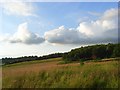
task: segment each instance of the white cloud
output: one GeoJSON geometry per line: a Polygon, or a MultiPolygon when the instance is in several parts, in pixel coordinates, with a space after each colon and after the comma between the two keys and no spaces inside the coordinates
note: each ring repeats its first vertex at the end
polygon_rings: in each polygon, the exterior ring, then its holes
{"type": "Polygon", "coordinates": [[[32,3],[18,2],[7,2],[5,3],[1,3],[4,5],[1,5],[3,9],[3,10],[6,14],[13,15],[26,16],[33,16],[34,14],[33,13],[34,9],[32,5],[30,4],[32,3]]]}
{"type": "Polygon", "coordinates": [[[106,20],[111,19],[117,18],[116,17],[118,14],[118,10],[114,8],[112,8],[104,12],[103,17],[102,15],[102,19],[108,19],[106,20]]]}
{"type": "Polygon", "coordinates": [[[111,31],[109,30],[114,30],[114,32],[117,32],[117,26],[118,28],[117,23],[117,17],[118,13],[117,15],[117,9],[112,9],[114,8],[110,9],[104,12],[102,16],[97,20],[96,21],[84,22],[80,23],[80,24],[77,29],[82,33],[86,34],[88,36],[96,36],[94,37],[102,36],[104,32],[109,31],[107,30],[111,31]]]}
{"type": "Polygon", "coordinates": [[[44,33],[44,38],[42,38],[38,35],[29,31],[27,25],[27,23],[20,24],[18,27],[18,31],[12,36],[7,37],[4,37],[4,41],[8,41],[12,43],[17,43],[34,44],[38,44],[43,42],[45,37],[45,39],[46,41],[53,44],[81,44],[104,43],[113,42],[117,42],[118,38],[118,31],[117,20],[118,10],[113,8],[112,9],[106,10],[101,17],[98,17],[98,19],[93,21],[86,21],[82,22],[75,28],[66,28],[63,26],[61,26],[55,29],[48,31],[44,33]],[[10,39],[7,39],[8,38],[10,39]]]}
{"type": "Polygon", "coordinates": [[[52,43],[56,44],[54,43],[59,44],[77,44],[81,42],[82,44],[85,40],[86,41],[87,36],[85,39],[85,35],[84,35],[80,33],[78,32],[80,31],[78,31],[73,28],[68,29],[63,26],[61,26],[58,28],[44,33],[46,34],[43,36],[45,36],[45,40],[51,43],[52,43]]]}
{"type": "Polygon", "coordinates": [[[27,23],[23,23],[19,25],[18,28],[17,32],[12,35],[14,36],[7,36],[7,38],[5,37],[1,40],[3,41],[7,41],[11,43],[18,43],[31,44],[38,44],[44,42],[44,38],[41,37],[37,34],[30,32],[28,29],[27,23]]]}
{"type": "Polygon", "coordinates": [[[117,37],[118,39],[117,32],[118,34],[117,27],[117,9],[112,9],[114,8],[110,9],[104,12],[103,15],[96,20],[95,21],[91,21],[81,22],[77,28],[74,28],[74,30],[68,29],[66,29],[62,26],[56,29],[46,32],[45,33],[45,38],[48,42],[52,43],[67,44],[81,44],[98,43],[104,43],[113,42],[117,42],[117,37]]]}

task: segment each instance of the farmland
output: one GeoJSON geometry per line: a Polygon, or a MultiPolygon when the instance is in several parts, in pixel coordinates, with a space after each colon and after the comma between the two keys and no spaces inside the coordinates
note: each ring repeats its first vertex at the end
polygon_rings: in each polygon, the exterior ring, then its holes
{"type": "Polygon", "coordinates": [[[110,60],[105,60],[100,62],[98,61],[86,61],[82,64],[79,62],[78,61],[70,63],[62,63],[65,62],[61,59],[63,58],[56,58],[52,59],[37,61],[24,62],[12,64],[7,65],[2,67],[3,76],[2,80],[3,80],[2,84],[3,88],[118,88],[118,60],[115,60],[113,59],[109,61],[110,60]]]}

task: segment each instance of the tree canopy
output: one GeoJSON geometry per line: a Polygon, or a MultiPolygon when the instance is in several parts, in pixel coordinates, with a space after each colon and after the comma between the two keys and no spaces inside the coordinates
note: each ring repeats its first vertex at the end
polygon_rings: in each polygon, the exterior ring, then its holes
{"type": "Polygon", "coordinates": [[[81,60],[85,60],[96,59],[100,59],[114,57],[120,57],[120,44],[112,44],[108,43],[110,44],[105,45],[107,44],[103,44],[97,45],[87,46],[71,50],[70,52],[66,53],[63,55],[63,59],[72,61],[81,60]]]}

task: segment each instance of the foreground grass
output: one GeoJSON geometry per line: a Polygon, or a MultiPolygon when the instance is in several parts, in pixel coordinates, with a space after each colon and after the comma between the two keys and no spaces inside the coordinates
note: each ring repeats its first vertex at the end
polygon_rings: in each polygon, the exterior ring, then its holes
{"type": "MultiPolygon", "coordinates": [[[[74,65],[70,65],[66,66],[64,65],[59,68],[57,66],[56,69],[50,71],[44,70],[46,71],[41,71],[38,73],[33,72],[27,73],[25,73],[20,76],[15,75],[14,77],[8,76],[10,75],[3,76],[3,88],[118,88],[118,61],[111,61],[107,62],[96,62],[86,63],[83,65],[79,64],[72,66],[74,65]]],[[[48,61],[47,63],[49,63],[48,61]]]]}

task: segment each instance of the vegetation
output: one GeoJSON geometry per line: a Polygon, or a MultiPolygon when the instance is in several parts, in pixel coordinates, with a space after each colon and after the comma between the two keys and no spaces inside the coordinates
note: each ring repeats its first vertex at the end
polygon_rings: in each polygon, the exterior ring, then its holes
{"type": "MultiPolygon", "coordinates": [[[[69,65],[63,64],[59,64],[59,68],[58,65],[52,68],[50,69],[52,70],[47,69],[47,70],[38,71],[38,73],[37,73],[33,71],[26,73],[28,72],[25,72],[21,74],[22,67],[19,67],[18,73],[22,75],[17,75],[19,74],[14,72],[16,72],[16,69],[13,73],[12,71],[13,75],[11,75],[7,74],[8,70],[10,71],[10,68],[5,68],[4,66],[3,71],[5,73],[3,79],[3,88],[118,88],[118,62],[116,61],[107,61],[105,62],[88,62],[90,63],[84,62],[84,65],[81,65],[77,63],[72,64],[70,63],[69,65]]],[[[50,62],[45,62],[44,64],[46,63],[46,66],[43,67],[46,67],[50,62]]],[[[39,65],[42,69],[42,63],[39,63],[39,65]]],[[[30,67],[32,68],[37,65],[33,64],[34,65],[30,67]]],[[[55,62],[54,60],[53,62],[55,62]]],[[[58,60],[57,62],[59,62],[58,60]]],[[[27,65],[26,67],[28,67],[27,65]]],[[[15,67],[14,68],[15,70],[15,67]]]]}
{"type": "Polygon", "coordinates": [[[80,60],[84,61],[93,59],[94,61],[94,59],[99,60],[100,59],[107,58],[120,57],[120,44],[110,44],[110,43],[106,45],[105,44],[97,45],[83,47],[71,50],[70,52],[66,53],[64,53],[63,58],[66,62],[66,60],[70,61],[73,61],[80,60]]]}
{"type": "Polygon", "coordinates": [[[61,58],[51,58],[53,59],[49,59],[39,60],[35,60],[27,62],[22,62],[10,64],[4,65],[3,64],[2,68],[6,67],[4,68],[8,67],[19,66],[24,66],[34,64],[44,63],[49,62],[57,61],[61,61],[61,58]]]}
{"type": "Polygon", "coordinates": [[[28,56],[16,58],[2,58],[2,61],[5,65],[2,66],[2,76],[3,74],[2,81],[2,87],[5,88],[118,88],[118,82],[120,79],[118,75],[118,60],[120,60],[120,44],[102,44],[100,45],[96,45],[83,47],[71,50],[70,52],[64,53],[57,53],[39,57],[37,56],[28,56]],[[30,61],[28,62],[23,62],[25,61],[30,61]]]}
{"type": "Polygon", "coordinates": [[[80,60],[84,61],[93,59],[97,59],[97,60],[105,58],[118,57],[120,57],[120,44],[110,44],[110,43],[106,45],[105,44],[97,45],[83,47],[71,50],[70,52],[64,53],[57,53],[41,56],[27,56],[15,58],[6,58],[8,57],[2,58],[2,63],[3,65],[16,63],[20,62],[31,61],[40,60],[44,60],[52,58],[64,57],[63,58],[65,61],[65,63],[68,63],[72,61],[80,60]]]}
{"type": "Polygon", "coordinates": [[[3,65],[16,63],[21,62],[31,61],[40,60],[44,60],[52,58],[55,58],[62,57],[62,53],[54,53],[56,54],[51,54],[38,57],[39,56],[27,56],[15,58],[6,58],[8,57],[2,58],[2,63],[3,65]]]}

